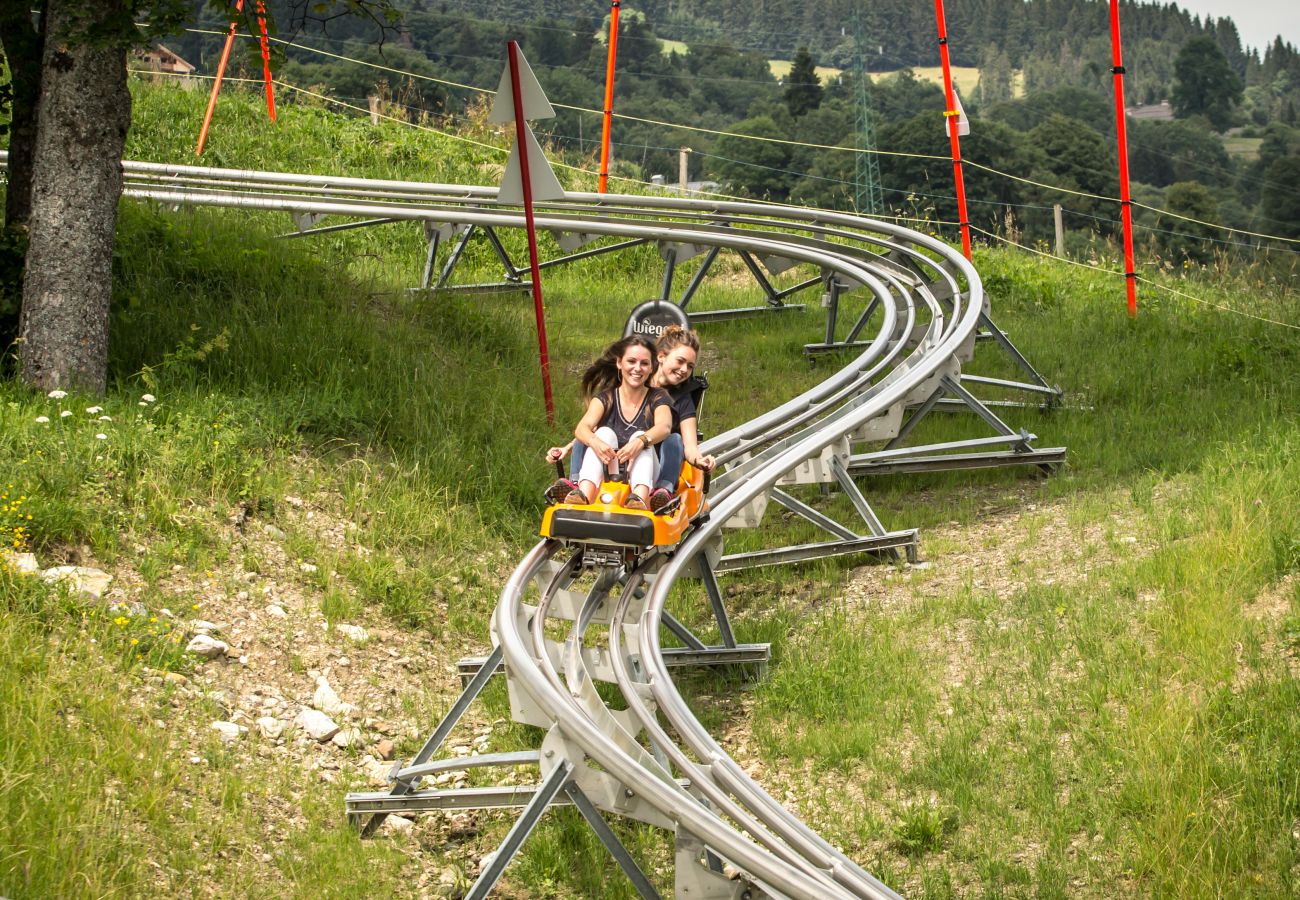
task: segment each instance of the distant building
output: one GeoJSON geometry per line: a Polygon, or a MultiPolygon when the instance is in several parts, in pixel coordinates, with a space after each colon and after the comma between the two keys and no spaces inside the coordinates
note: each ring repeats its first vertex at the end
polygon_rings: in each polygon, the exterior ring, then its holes
{"type": "Polygon", "coordinates": [[[1170,104],[1167,100],[1157,104],[1126,107],[1126,117],[1137,120],[1172,120],[1175,116],[1170,104]]]}
{"type": "Polygon", "coordinates": [[[155,80],[162,80],[161,76],[166,75],[168,80],[177,80],[186,88],[193,87],[196,80],[191,76],[197,68],[163,45],[159,44],[153,47],[136,51],[135,60],[139,67],[160,74],[155,80]]]}

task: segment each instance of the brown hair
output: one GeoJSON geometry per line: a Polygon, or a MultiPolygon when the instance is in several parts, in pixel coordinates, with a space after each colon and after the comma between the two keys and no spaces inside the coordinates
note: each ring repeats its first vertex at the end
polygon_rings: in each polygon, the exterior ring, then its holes
{"type": "Polygon", "coordinates": [[[656,349],[649,339],[641,335],[633,335],[624,338],[610,345],[592,365],[584,372],[581,382],[584,397],[591,398],[609,388],[617,386],[621,382],[617,364],[632,346],[642,346],[649,352],[651,365],[651,377],[658,368],[656,349]]]}
{"type": "Polygon", "coordinates": [[[700,342],[696,332],[678,325],[671,325],[663,330],[655,345],[656,354],[668,353],[680,346],[687,346],[698,354],[700,350],[700,342]]]}

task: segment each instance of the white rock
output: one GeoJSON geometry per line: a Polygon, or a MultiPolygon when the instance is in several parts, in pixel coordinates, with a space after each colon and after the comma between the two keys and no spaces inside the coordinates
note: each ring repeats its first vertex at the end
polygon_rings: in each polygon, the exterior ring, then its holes
{"type": "Polygon", "coordinates": [[[247,731],[247,728],[236,723],[225,721],[215,721],[211,723],[210,727],[218,732],[222,743],[231,743],[239,739],[241,735],[247,731]]]}
{"type": "Polygon", "coordinates": [[[286,611],[280,606],[276,604],[271,604],[265,607],[265,612],[269,615],[275,618],[283,619],[287,617],[286,611]]]}
{"type": "Polygon", "coordinates": [[[187,645],[187,651],[207,659],[216,659],[225,656],[230,648],[225,642],[213,638],[205,634],[198,634],[187,645]]]}
{"type": "Polygon", "coordinates": [[[284,726],[282,722],[275,718],[270,716],[264,716],[256,719],[255,724],[260,735],[263,737],[273,740],[280,738],[283,734],[284,726]]]}
{"type": "Polygon", "coordinates": [[[333,628],[355,642],[363,642],[369,639],[369,635],[366,629],[360,626],[348,624],[338,624],[333,628]]]}
{"type": "Polygon", "coordinates": [[[361,739],[361,733],[359,729],[353,728],[342,729],[331,738],[332,743],[341,748],[348,748],[361,739]]]}
{"type": "Polygon", "coordinates": [[[324,676],[319,676],[317,680],[317,688],[313,697],[313,706],[331,715],[339,714],[350,708],[349,703],[345,705],[324,676]]]}
{"type": "Polygon", "coordinates": [[[76,566],[59,566],[44,570],[41,574],[42,579],[51,582],[69,581],[72,589],[83,592],[98,599],[102,596],[112,579],[111,575],[96,568],[76,566]]]}
{"type": "Polygon", "coordinates": [[[15,553],[11,551],[2,551],[0,556],[13,570],[20,574],[30,575],[40,573],[40,567],[35,555],[31,553],[15,553]]]}
{"type": "Polygon", "coordinates": [[[414,825],[413,821],[400,816],[390,815],[385,819],[385,823],[394,831],[406,831],[414,825]]]}
{"type": "Polygon", "coordinates": [[[213,632],[225,630],[223,625],[199,619],[195,619],[190,621],[188,626],[191,631],[197,634],[209,634],[213,632]]]}
{"type": "Polygon", "coordinates": [[[331,740],[341,728],[329,716],[318,710],[304,707],[298,716],[297,723],[310,737],[322,743],[331,740]]]}

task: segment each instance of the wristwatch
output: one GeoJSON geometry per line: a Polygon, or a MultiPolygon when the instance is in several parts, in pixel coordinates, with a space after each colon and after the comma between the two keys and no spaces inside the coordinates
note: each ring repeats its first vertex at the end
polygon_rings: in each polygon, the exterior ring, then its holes
{"type": "Polygon", "coordinates": [[[648,448],[653,444],[652,440],[649,438],[648,434],[643,432],[640,436],[641,441],[642,440],[645,447],[648,448]]]}

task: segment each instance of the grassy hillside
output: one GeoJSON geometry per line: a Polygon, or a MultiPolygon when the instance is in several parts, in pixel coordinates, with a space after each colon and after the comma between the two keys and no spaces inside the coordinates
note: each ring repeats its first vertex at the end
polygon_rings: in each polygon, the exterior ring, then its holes
{"type": "MultiPolygon", "coordinates": [[[[37,396],[8,381],[0,386],[0,540],[42,560],[100,566],[115,576],[106,602],[70,596],[4,567],[0,585],[0,893],[11,898],[110,895],[455,895],[508,829],[511,815],[428,816],[411,829],[362,842],[343,822],[342,795],[373,777],[381,738],[409,756],[456,690],[455,659],[487,647],[487,619],[504,575],[532,539],[548,474],[539,454],[564,431],[544,424],[528,298],[408,294],[423,261],[415,226],[388,226],[296,241],[277,240],[289,222],[230,211],[177,211],[126,202],[119,236],[110,389],[106,398],[37,396]],[[358,706],[356,742],[347,749],[258,734],[255,716],[309,701],[322,675],[358,706]],[[237,655],[206,664],[181,651],[196,617],[214,623],[237,655]],[[230,719],[250,730],[227,744],[209,725],[230,719]],[[357,642],[324,625],[363,624],[370,637],[357,642]]],[[[1145,292],[1136,322],[1124,315],[1121,279],[999,250],[977,255],[998,322],[1068,399],[1055,413],[1009,409],[1007,421],[1071,449],[1068,469],[1045,481],[1010,472],[864,482],[887,526],[921,526],[924,568],[904,570],[845,561],[727,576],[738,639],[774,642],[772,672],[751,690],[702,676],[684,682],[700,717],[772,790],[854,857],[912,896],[1283,896],[1300,888],[1296,825],[1300,820],[1300,417],[1300,343],[1293,328],[1145,292]]],[[[488,182],[498,156],[442,137],[286,104],[271,127],[252,96],[223,95],[212,137],[213,163],[254,168],[488,182]]],[[[824,325],[817,308],[774,321],[721,323],[705,330],[709,431],[746,419],[824,375],[798,352],[824,325]]],[[[562,424],[577,418],[576,376],[635,303],[657,291],[660,269],[651,251],[548,274],[546,303],[562,424]]],[[[506,896],[633,895],[576,815],[550,814],[507,875],[506,896]]],[[[130,156],[188,161],[204,98],[177,90],[140,90],[130,156]]],[[[1188,270],[1177,287],[1221,306],[1300,326],[1300,299],[1287,287],[1236,282],[1230,273],[1188,270]]],[[[537,736],[511,723],[497,688],[466,724],[476,749],[517,750],[537,736]]],[[[620,832],[663,890],[671,887],[670,845],[660,833],[621,823],[620,832]]],[[[752,301],[739,277],[714,281],[698,303],[752,301]]],[[[707,604],[684,589],[674,602],[679,616],[707,632],[707,604]]],[[[918,441],[971,432],[961,419],[930,422],[918,441]]],[[[986,344],[974,370],[995,375],[1012,371],[986,344]]],[[[848,504],[810,491],[806,499],[838,516],[848,504]]],[[[772,516],[772,539],[800,537],[799,527],[772,516]]],[[[485,253],[470,260],[484,276],[496,271],[485,253]]]]}

